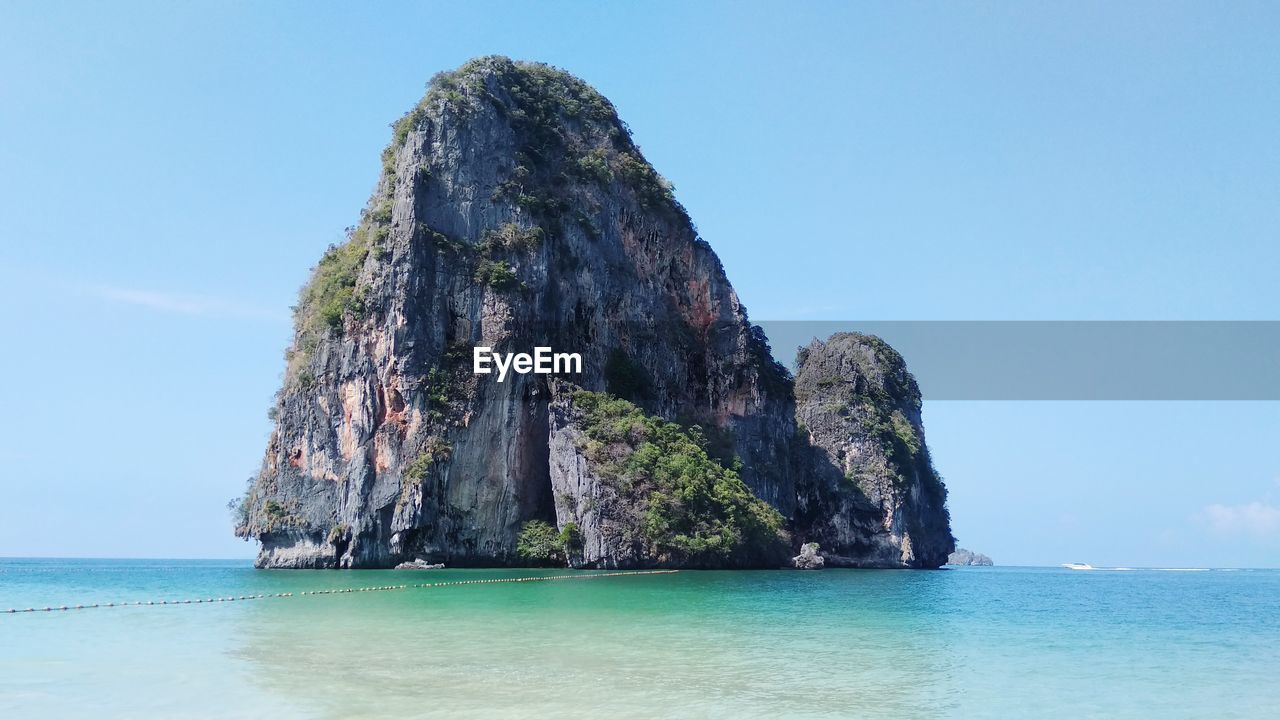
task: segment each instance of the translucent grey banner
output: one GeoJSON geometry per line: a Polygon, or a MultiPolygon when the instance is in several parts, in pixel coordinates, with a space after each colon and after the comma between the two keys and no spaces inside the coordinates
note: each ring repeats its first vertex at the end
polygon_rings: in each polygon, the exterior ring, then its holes
{"type": "Polygon", "coordinates": [[[794,369],[795,350],[815,339],[824,340],[837,332],[859,332],[881,337],[903,356],[927,400],[1280,400],[1280,321],[760,321],[777,359],[794,369]]]}

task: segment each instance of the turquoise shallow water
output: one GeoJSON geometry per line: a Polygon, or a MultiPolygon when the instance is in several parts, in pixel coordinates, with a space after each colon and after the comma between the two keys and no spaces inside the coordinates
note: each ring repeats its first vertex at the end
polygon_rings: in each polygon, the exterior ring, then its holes
{"type": "MultiPolygon", "coordinates": [[[[345,718],[358,717],[751,718],[1275,718],[1280,710],[1280,571],[1080,571],[1028,568],[961,568],[938,571],[698,572],[566,582],[496,584],[173,607],[120,608],[0,616],[0,718],[345,718]]],[[[257,571],[238,561],[0,560],[0,608],[186,598],[528,575],[538,571],[257,571]]]]}

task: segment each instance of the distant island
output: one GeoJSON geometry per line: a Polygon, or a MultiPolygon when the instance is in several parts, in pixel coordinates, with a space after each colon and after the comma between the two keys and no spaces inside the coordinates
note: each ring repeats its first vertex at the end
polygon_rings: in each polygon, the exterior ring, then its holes
{"type": "Polygon", "coordinates": [[[957,548],[954,552],[950,553],[946,562],[947,565],[956,566],[993,566],[994,564],[991,558],[983,554],[974,552],[964,548],[957,548]]]}
{"type": "Polygon", "coordinates": [[[919,388],[898,353],[877,337],[845,332],[800,349],[795,376],[774,358],[761,329],[751,323],[717,256],[697,232],[670,185],[645,159],[610,102],[582,80],[549,65],[486,56],[435,77],[422,100],[395,125],[373,196],[345,242],[326,251],[299,296],[283,383],[270,414],[276,423],[260,470],[234,507],[238,535],[261,542],[257,566],[291,568],[389,568],[406,561],[457,566],[534,565],[591,568],[735,568],[784,566],[805,544],[816,543],[826,567],[937,568],[954,548],[944,486],[925,444],[919,388]],[[483,375],[474,369],[476,347],[511,357],[540,348],[581,357],[575,373],[483,375]]]}

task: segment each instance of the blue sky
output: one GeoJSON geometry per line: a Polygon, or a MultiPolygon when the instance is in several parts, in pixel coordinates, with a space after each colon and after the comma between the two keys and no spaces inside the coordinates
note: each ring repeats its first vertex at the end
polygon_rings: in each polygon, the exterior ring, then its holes
{"type": "MultiPolygon", "coordinates": [[[[389,124],[415,102],[431,74],[489,52],[550,62],[582,76],[613,100],[653,164],[670,179],[756,319],[1276,319],[1280,215],[1280,56],[1275,46],[1280,10],[1263,3],[884,3],[781,5],[726,3],[333,4],[206,2],[127,4],[7,2],[0,7],[0,310],[7,340],[0,361],[6,400],[0,419],[0,555],[248,557],[254,548],[231,537],[225,503],[257,468],[270,428],[265,412],[280,379],[294,295],[322,250],[356,220],[375,179],[389,124]]],[[[961,543],[1009,564],[1280,566],[1280,406],[1274,403],[931,402],[924,415],[935,461],[951,487],[954,526],[961,543]]]]}

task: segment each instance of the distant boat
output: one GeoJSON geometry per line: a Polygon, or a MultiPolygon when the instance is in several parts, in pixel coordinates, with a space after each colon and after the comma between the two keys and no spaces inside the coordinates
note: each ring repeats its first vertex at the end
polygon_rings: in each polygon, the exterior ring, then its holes
{"type": "Polygon", "coordinates": [[[1060,566],[1068,569],[1077,570],[1094,570],[1094,567],[1086,563],[1065,563],[1060,566]]]}

